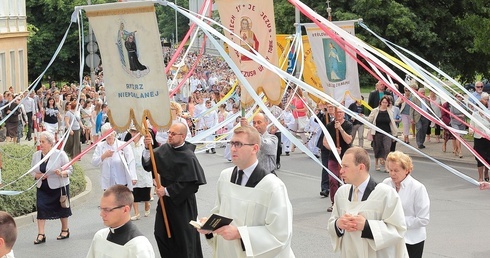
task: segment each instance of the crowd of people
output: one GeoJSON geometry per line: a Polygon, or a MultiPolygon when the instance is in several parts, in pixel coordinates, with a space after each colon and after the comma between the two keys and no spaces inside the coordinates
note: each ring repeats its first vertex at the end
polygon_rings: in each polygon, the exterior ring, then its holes
{"type": "MultiPolygon", "coordinates": [[[[255,111],[251,121],[239,116],[225,124],[228,118],[240,112],[240,87],[235,87],[236,76],[226,69],[226,64],[219,58],[205,55],[194,74],[184,81],[187,70],[172,69],[167,80],[171,90],[183,84],[171,98],[170,109],[172,124],[169,130],[149,130],[148,135],[140,135],[133,125],[124,136],[111,132],[104,141],[98,143],[92,156],[92,164],[101,168],[101,185],[104,191],[100,204],[100,214],[107,228],[96,233],[87,257],[100,257],[101,253],[116,253],[122,258],[141,253],[141,257],[154,257],[153,249],[131,221],[141,219],[138,202],[144,202],[144,216],[149,216],[153,185],[156,196],[163,199],[165,210],[159,204],[156,210],[155,237],[161,257],[202,257],[199,233],[204,234],[218,257],[240,257],[262,255],[269,257],[295,257],[291,247],[292,209],[286,187],[277,174],[281,166],[281,156],[288,156],[295,151],[295,144],[260,110],[255,111]],[[191,228],[188,222],[197,218],[197,192],[206,182],[205,174],[195,154],[196,146],[187,140],[202,133],[209,134],[199,146],[209,154],[216,154],[216,139],[228,142],[223,157],[235,165],[221,172],[217,187],[218,199],[212,212],[231,218],[235,222],[212,231],[191,228]],[[158,178],[147,171],[154,171],[150,157],[150,145],[154,152],[158,178]],[[255,211],[246,210],[250,203],[257,203],[255,211]],[[164,217],[168,219],[173,228],[166,227],[164,217]],[[129,140],[131,144],[121,148],[129,140]]],[[[418,149],[423,149],[428,141],[442,142],[441,151],[446,152],[448,140],[452,140],[453,155],[462,158],[461,145],[451,130],[445,130],[418,111],[423,110],[441,119],[447,126],[466,131],[469,124],[475,140],[474,148],[483,159],[490,163],[488,136],[490,121],[476,103],[466,104],[461,94],[456,94],[455,99],[483,123],[467,122],[464,113],[442,100],[432,92],[411,84],[418,97],[405,88],[402,98],[387,89],[381,81],[368,96],[368,107],[359,99],[345,107],[375,125],[379,130],[364,130],[365,125],[342,109],[324,101],[315,104],[299,87],[288,85],[281,103],[266,103],[274,117],[318,158],[324,167],[321,171],[320,197],[329,197],[331,203],[327,210],[331,215],[328,226],[334,250],[341,252],[342,257],[359,257],[361,253],[371,256],[396,257],[422,257],[426,237],[425,228],[429,222],[430,199],[424,185],[410,175],[414,168],[410,157],[397,149],[395,140],[401,131],[403,142],[409,144],[412,138],[418,149]],[[388,173],[388,178],[377,184],[370,175],[371,161],[364,147],[365,140],[370,141],[374,154],[374,170],[388,173]],[[408,105],[407,100],[413,101],[417,109],[408,105]],[[330,145],[328,139],[334,140],[335,146],[330,145]],[[342,161],[337,161],[336,152],[342,161]]],[[[60,240],[70,238],[68,220],[72,209],[60,205],[60,195],[69,195],[69,178],[73,167],[61,168],[81,152],[82,144],[92,144],[112,129],[108,121],[102,70],[93,87],[88,76],[80,87],[74,84],[57,88],[53,82],[35,92],[18,94],[8,91],[1,96],[0,105],[10,105],[2,110],[4,117],[21,105],[6,122],[7,141],[18,142],[27,126],[26,140],[32,140],[34,129],[45,130],[40,135],[40,150],[33,155],[32,164],[38,167],[31,174],[37,181],[38,234],[33,244],[45,243],[45,219],[61,219],[60,240]],[[38,165],[64,131],[70,132],[64,150],[55,150],[56,159],[48,159],[38,165]]],[[[474,97],[488,108],[489,94],[482,92],[482,82],[476,82],[474,97]]],[[[478,180],[489,181],[488,168],[477,158],[478,180]]],[[[192,53],[183,61],[190,66],[198,56],[192,53]]],[[[481,189],[490,189],[489,183],[482,183],[481,189]]],[[[203,224],[207,218],[200,218],[203,224]]]]}

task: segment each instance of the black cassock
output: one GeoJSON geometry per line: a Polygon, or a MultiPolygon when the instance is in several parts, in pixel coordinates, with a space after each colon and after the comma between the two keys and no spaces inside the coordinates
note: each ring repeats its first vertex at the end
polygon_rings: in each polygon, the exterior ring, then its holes
{"type": "MultiPolygon", "coordinates": [[[[154,152],[155,159],[162,186],[166,187],[169,196],[163,196],[171,234],[171,238],[168,238],[163,219],[162,211],[159,203],[157,208],[157,212],[155,222],[155,234],[161,257],[171,257],[180,258],[203,257],[201,247],[200,236],[196,229],[188,223],[189,221],[196,220],[198,214],[196,197],[195,195],[200,185],[206,184],[204,172],[194,153],[195,145],[186,142],[182,147],[174,148],[170,144],[165,144],[155,149],[154,152]]],[[[143,161],[143,166],[146,171],[152,171],[151,160],[147,162],[143,161]]]]}

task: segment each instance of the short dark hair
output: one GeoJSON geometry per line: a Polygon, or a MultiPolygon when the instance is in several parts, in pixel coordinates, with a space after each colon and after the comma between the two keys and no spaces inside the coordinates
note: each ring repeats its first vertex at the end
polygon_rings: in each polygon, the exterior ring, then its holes
{"type": "Polygon", "coordinates": [[[132,193],[127,186],[121,185],[114,185],[105,190],[102,197],[107,197],[111,195],[114,195],[116,203],[116,205],[127,205],[131,207],[134,201],[134,198],[132,193]]]}
{"type": "Polygon", "coordinates": [[[4,239],[5,243],[5,246],[10,249],[12,248],[16,241],[17,237],[17,229],[15,221],[11,215],[6,212],[2,211],[0,211],[0,238],[4,239]]]}

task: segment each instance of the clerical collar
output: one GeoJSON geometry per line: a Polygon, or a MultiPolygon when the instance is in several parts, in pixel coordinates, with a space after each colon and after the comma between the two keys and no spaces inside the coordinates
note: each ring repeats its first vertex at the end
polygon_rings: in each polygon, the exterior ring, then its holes
{"type": "Polygon", "coordinates": [[[124,245],[136,237],[141,236],[143,235],[130,220],[128,222],[121,226],[117,228],[109,228],[110,230],[109,234],[107,236],[106,240],[113,243],[123,246],[124,245]]]}
{"type": "Polygon", "coordinates": [[[124,224],[118,227],[114,227],[116,228],[109,227],[109,230],[112,232],[110,233],[115,233],[117,234],[119,230],[117,229],[119,229],[126,225],[127,223],[124,224]]]}
{"type": "Polygon", "coordinates": [[[177,149],[183,146],[184,146],[185,142],[185,140],[183,143],[179,145],[174,147],[175,146],[170,145],[172,148],[177,149]]]}

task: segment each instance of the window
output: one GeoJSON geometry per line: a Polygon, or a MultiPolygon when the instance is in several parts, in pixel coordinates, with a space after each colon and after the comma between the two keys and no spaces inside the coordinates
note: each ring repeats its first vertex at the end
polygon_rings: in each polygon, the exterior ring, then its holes
{"type": "Polygon", "coordinates": [[[0,53],[0,89],[6,89],[6,62],[5,53],[0,53]]]}
{"type": "Polygon", "coordinates": [[[11,85],[9,85],[10,88],[10,86],[14,87],[14,90],[16,87],[16,60],[15,51],[10,51],[10,71],[11,85]]]}
{"type": "Polygon", "coordinates": [[[25,80],[25,74],[24,57],[24,50],[22,49],[20,49],[18,53],[19,67],[19,85],[22,90],[25,86],[26,89],[27,87],[25,80]]]}

